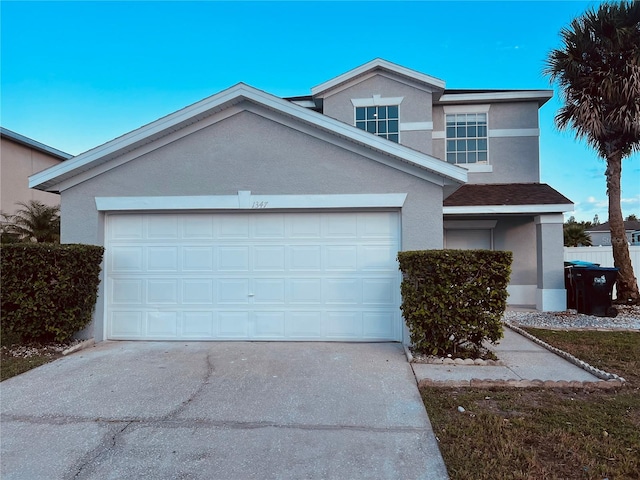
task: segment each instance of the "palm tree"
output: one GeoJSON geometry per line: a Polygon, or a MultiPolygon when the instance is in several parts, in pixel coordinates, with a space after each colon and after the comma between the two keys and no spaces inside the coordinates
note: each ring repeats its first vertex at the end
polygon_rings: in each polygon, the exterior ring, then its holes
{"type": "Polygon", "coordinates": [[[623,1],[619,3],[602,3],[597,10],[591,8],[561,31],[562,48],[551,51],[546,61],[544,73],[550,76],[551,81],[559,84],[564,104],[555,117],[559,129],[571,127],[578,139],[585,139],[607,163],[605,174],[609,204],[608,209],[614,260],[614,265],[620,269],[617,281],[618,300],[628,303],[640,304],[640,296],[631,261],[624,227],[620,199],[620,184],[623,158],[640,150],[640,2],[623,1]]]}
{"type": "Polygon", "coordinates": [[[27,203],[21,202],[17,203],[24,208],[18,210],[12,215],[2,214],[2,232],[5,236],[25,242],[59,242],[60,236],[60,219],[59,214],[60,210],[60,206],[50,206],[38,201],[31,200],[27,203]]]}
{"type": "Polygon", "coordinates": [[[585,232],[585,225],[581,223],[569,222],[564,225],[564,246],[574,247],[583,246],[591,246],[592,244],[590,236],[585,232]]]}

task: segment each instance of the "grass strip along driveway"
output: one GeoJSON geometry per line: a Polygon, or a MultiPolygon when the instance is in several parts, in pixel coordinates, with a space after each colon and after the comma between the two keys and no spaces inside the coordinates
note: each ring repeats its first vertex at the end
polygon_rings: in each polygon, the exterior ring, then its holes
{"type": "Polygon", "coordinates": [[[501,388],[483,389],[441,388],[427,387],[420,390],[452,480],[473,479],[640,479],[640,332],[558,331],[527,328],[528,332],[598,368],[617,374],[627,380],[627,385],[617,390],[529,389],[501,388]]]}

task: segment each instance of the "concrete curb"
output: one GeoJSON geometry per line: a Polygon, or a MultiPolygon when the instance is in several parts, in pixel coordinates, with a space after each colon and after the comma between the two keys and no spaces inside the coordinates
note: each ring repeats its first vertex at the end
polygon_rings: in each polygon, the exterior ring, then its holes
{"type": "MultiPolygon", "coordinates": [[[[522,329],[521,328],[509,323],[504,323],[507,327],[519,334],[566,360],[602,380],[608,381],[619,382],[621,386],[627,381],[625,379],[615,374],[609,373],[594,367],[570,354],[550,345],[522,329]]],[[[578,382],[581,383],[591,383],[589,382],[578,382]]]]}
{"type": "Polygon", "coordinates": [[[510,387],[515,388],[565,388],[595,390],[606,390],[619,388],[623,386],[624,380],[620,379],[593,382],[583,381],[543,381],[538,379],[530,380],[520,380],[514,379],[504,380],[482,379],[474,378],[470,380],[448,380],[440,381],[429,379],[423,379],[418,382],[418,387],[427,387],[450,388],[464,387],[479,388],[506,388],[510,387]]]}
{"type": "Polygon", "coordinates": [[[62,356],[63,354],[65,356],[70,354],[84,349],[92,346],[95,344],[95,340],[96,339],[92,338],[91,339],[85,340],[81,342],[70,347],[62,352],[62,356]]]}

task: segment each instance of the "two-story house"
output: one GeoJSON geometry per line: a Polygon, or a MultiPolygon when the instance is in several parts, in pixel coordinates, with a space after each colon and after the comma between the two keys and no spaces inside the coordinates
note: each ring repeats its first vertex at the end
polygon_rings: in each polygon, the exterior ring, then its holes
{"type": "Polygon", "coordinates": [[[400,310],[400,279],[395,255],[402,250],[453,248],[485,248],[510,250],[515,254],[509,291],[511,304],[535,306],[543,310],[564,310],[562,213],[573,209],[570,201],[547,185],[539,183],[538,110],[551,96],[551,91],[448,91],[443,81],[383,60],[377,59],[310,89],[312,95],[283,99],[241,83],[89,151],[29,179],[32,187],[62,194],[62,241],[105,245],[105,265],[93,325],[86,333],[100,339],[164,339],[371,341],[407,341],[400,310]]]}

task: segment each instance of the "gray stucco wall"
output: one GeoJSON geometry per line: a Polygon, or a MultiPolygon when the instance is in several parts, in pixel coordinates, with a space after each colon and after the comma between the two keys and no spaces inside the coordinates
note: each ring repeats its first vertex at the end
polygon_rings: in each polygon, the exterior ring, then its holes
{"type": "Polygon", "coordinates": [[[511,278],[510,283],[513,285],[535,285],[537,280],[536,245],[536,229],[533,217],[525,218],[500,218],[498,221],[494,230],[494,248],[497,250],[505,250],[513,252],[513,258],[511,278]]]}
{"type": "Polygon", "coordinates": [[[341,194],[408,193],[402,216],[402,249],[442,248],[442,237],[438,232],[442,231],[442,187],[371,160],[361,155],[249,112],[242,112],[64,191],[62,195],[62,242],[103,243],[98,234],[103,223],[95,205],[94,198],[101,196],[130,196],[235,195],[240,190],[249,190],[254,194],[341,194]]]}

